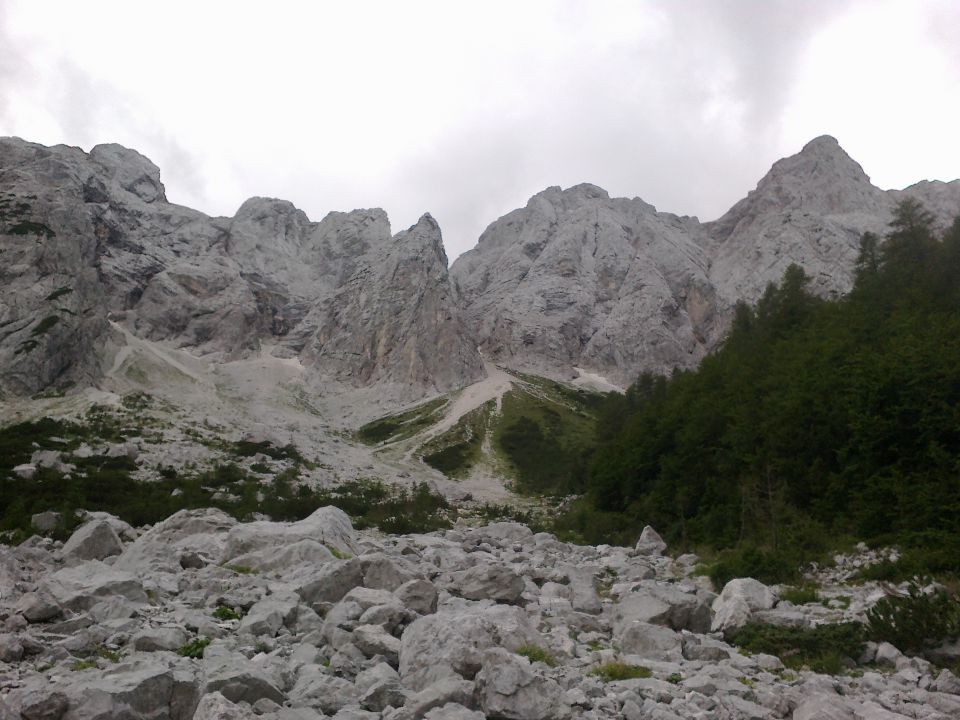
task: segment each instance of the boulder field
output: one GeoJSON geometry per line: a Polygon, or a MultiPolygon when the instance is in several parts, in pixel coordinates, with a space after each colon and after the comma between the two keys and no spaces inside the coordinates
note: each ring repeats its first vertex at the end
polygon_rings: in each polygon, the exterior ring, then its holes
{"type": "MultiPolygon", "coordinates": [[[[401,536],[354,530],[347,514],[326,506],[300,522],[238,522],[216,509],[183,510],[152,527],[136,529],[99,512],[62,544],[37,535],[16,547],[0,547],[0,719],[53,720],[204,720],[259,717],[268,720],[341,720],[651,718],[836,718],[841,720],[946,719],[960,716],[960,679],[888,645],[868,643],[863,657],[850,659],[850,673],[834,676],[784,668],[780,657],[743,653],[724,639],[751,619],[794,628],[859,618],[882,593],[874,583],[844,586],[846,602],[796,606],[779,598],[778,589],[747,578],[733,580],[716,593],[707,578],[693,574],[696,556],[670,557],[655,530],[646,527],[636,548],[572,545],[512,522],[401,536]],[[634,678],[617,680],[616,668],[632,668],[634,678]]],[[[835,591],[848,557],[821,577],[835,591]]]]}

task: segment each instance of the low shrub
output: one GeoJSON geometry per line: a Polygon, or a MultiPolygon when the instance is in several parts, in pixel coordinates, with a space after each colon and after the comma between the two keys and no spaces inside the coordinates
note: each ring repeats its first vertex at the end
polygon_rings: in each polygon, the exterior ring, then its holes
{"type": "Polygon", "coordinates": [[[213,611],[212,616],[216,619],[223,621],[238,620],[242,617],[237,611],[229,607],[221,605],[219,606],[213,611]]]}
{"type": "Polygon", "coordinates": [[[867,627],[871,639],[889,642],[903,652],[915,653],[937,646],[945,640],[960,637],[960,596],[942,589],[927,590],[921,582],[913,581],[904,596],[889,595],[878,601],[867,613],[867,627]]]}
{"type": "Polygon", "coordinates": [[[820,598],[819,595],[818,586],[814,583],[805,583],[801,585],[789,587],[782,589],[779,594],[780,599],[787,601],[795,605],[801,605],[818,602],[820,598]]]}
{"type": "Polygon", "coordinates": [[[797,558],[787,552],[761,549],[751,545],[746,545],[720,554],[720,559],[709,568],[708,574],[715,587],[722,588],[726,583],[735,578],[753,578],[767,584],[790,583],[800,578],[800,564],[797,558]]]}
{"type": "Polygon", "coordinates": [[[177,654],[181,656],[196,659],[201,659],[204,655],[205,649],[211,642],[210,638],[202,637],[194,639],[177,650],[177,654]]]}
{"type": "Polygon", "coordinates": [[[777,656],[790,669],[799,669],[805,666],[816,672],[838,675],[845,667],[845,658],[857,658],[862,652],[866,635],[864,625],[858,622],[848,622],[822,625],[813,628],[782,627],[761,623],[749,623],[741,629],[731,634],[729,641],[750,653],[764,653],[777,656]]]}

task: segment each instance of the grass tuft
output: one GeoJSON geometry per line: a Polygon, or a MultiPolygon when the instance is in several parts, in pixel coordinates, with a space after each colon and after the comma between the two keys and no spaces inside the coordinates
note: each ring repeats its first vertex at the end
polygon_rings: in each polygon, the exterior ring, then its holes
{"type": "Polygon", "coordinates": [[[558,663],[555,657],[545,649],[535,645],[524,645],[517,650],[516,654],[527,658],[531,663],[536,662],[542,662],[551,667],[556,667],[558,663]]]}
{"type": "Polygon", "coordinates": [[[613,661],[602,664],[590,671],[590,674],[598,677],[605,682],[611,682],[625,680],[651,677],[651,670],[647,667],[628,664],[620,661],[613,661]]]}

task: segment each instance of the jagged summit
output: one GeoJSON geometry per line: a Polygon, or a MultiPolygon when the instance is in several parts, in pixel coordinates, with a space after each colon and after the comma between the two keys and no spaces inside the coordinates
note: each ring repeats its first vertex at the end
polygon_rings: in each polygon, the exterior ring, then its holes
{"type": "Polygon", "coordinates": [[[610,198],[606,191],[587,183],[564,189],[553,186],[533,196],[523,208],[509,213],[485,229],[476,248],[460,256],[451,268],[451,277],[464,305],[464,316],[482,349],[501,361],[570,377],[577,366],[626,384],[641,370],[668,372],[674,367],[692,367],[722,337],[733,305],[739,300],[756,301],[768,283],[778,281],[791,262],[801,265],[813,279],[814,291],[831,296],[849,290],[860,236],[867,230],[883,233],[896,200],[905,195],[917,196],[945,220],[960,211],[960,183],[916,185],[904,191],[886,192],[872,185],[863,168],[844,151],[835,137],[824,135],[809,141],[798,154],[777,161],[752,191],[718,220],[708,223],[659,211],[639,198],[610,198]]]}
{"type": "Polygon", "coordinates": [[[285,358],[305,353],[304,364],[318,374],[352,386],[377,382],[395,385],[398,397],[417,398],[424,392],[463,386],[481,373],[473,342],[461,333],[457,310],[451,298],[439,228],[429,215],[391,242],[388,216],[380,209],[333,213],[315,223],[288,201],[254,196],[243,203],[233,218],[217,218],[167,203],[158,168],[140,154],[117,145],[99,145],[89,153],[63,146],[47,148],[17,139],[1,139],[0,144],[0,247],[4,254],[0,302],[0,391],[29,395],[56,383],[95,383],[109,365],[119,339],[107,321],[108,316],[135,335],[224,363],[255,355],[266,342],[285,358]],[[360,330],[376,318],[376,334],[385,344],[403,336],[407,353],[381,349],[360,330]],[[450,350],[443,357],[408,349],[428,337],[450,350]],[[352,332],[338,333],[339,318],[352,318],[352,332]],[[406,273],[402,281],[389,285],[396,272],[406,273]],[[320,358],[342,358],[342,362],[318,362],[320,358]]]}

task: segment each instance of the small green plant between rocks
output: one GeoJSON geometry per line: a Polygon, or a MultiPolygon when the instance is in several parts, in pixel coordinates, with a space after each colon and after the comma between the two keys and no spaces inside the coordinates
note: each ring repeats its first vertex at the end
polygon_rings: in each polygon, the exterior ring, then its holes
{"type": "Polygon", "coordinates": [[[242,617],[238,612],[231,608],[226,606],[220,605],[213,611],[212,616],[217,619],[223,621],[238,620],[242,617]]]}
{"type": "Polygon", "coordinates": [[[517,654],[527,658],[531,663],[536,662],[542,662],[551,667],[556,667],[558,663],[555,657],[545,649],[535,645],[524,645],[516,651],[517,654]]]}
{"type": "Polygon", "coordinates": [[[612,682],[616,681],[651,677],[652,673],[649,668],[630,664],[618,661],[612,661],[600,665],[590,671],[590,674],[598,677],[605,682],[612,682]]]}
{"type": "Polygon", "coordinates": [[[177,650],[177,654],[181,656],[195,659],[199,659],[203,658],[205,649],[211,642],[210,638],[202,637],[194,639],[177,650]]]}

